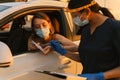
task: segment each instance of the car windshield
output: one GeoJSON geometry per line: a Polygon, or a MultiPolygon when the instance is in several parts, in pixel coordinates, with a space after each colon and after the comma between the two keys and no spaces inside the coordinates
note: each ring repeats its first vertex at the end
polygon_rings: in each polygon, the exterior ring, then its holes
{"type": "Polygon", "coordinates": [[[0,5],[0,12],[1,12],[11,7],[12,6],[8,6],[0,5]]]}

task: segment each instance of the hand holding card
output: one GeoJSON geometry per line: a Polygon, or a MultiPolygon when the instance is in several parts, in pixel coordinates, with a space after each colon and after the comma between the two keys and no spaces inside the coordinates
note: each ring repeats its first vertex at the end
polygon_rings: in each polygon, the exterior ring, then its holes
{"type": "Polygon", "coordinates": [[[40,50],[44,53],[44,52],[43,48],[34,41],[32,39],[32,43],[40,50]]]}

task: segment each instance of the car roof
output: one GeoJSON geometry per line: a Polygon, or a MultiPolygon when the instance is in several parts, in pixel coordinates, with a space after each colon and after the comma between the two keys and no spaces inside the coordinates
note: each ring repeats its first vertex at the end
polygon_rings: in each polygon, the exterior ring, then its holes
{"type": "Polygon", "coordinates": [[[0,19],[1,19],[10,14],[18,10],[25,8],[37,6],[41,6],[44,7],[42,6],[47,7],[61,7],[59,8],[67,7],[68,4],[65,2],[58,1],[46,0],[48,1],[42,0],[37,0],[39,1],[35,0],[37,1],[22,2],[16,2],[4,3],[0,3],[0,8],[1,6],[0,12],[0,16],[1,14],[0,19]]]}
{"type": "Polygon", "coordinates": [[[14,7],[12,6],[17,6],[27,4],[33,4],[34,2],[34,5],[40,4],[43,5],[41,4],[46,5],[51,5],[58,6],[62,6],[66,7],[67,2],[58,1],[50,0],[33,0],[35,1],[22,2],[12,2],[0,3],[0,5],[9,6],[14,7]]]}

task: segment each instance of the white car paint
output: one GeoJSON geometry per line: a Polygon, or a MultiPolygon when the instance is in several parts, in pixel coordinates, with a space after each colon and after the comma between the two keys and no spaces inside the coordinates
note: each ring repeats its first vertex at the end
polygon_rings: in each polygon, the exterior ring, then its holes
{"type": "MultiPolygon", "coordinates": [[[[65,56],[60,56],[59,54],[55,52],[51,52],[51,53],[47,55],[43,55],[42,53],[38,52],[34,53],[25,53],[21,55],[15,56],[13,58],[14,62],[12,63],[14,64],[9,67],[5,68],[0,68],[0,80],[32,80],[28,77],[25,77],[31,75],[33,73],[33,76],[31,77],[36,78],[34,79],[36,80],[40,80],[44,77],[40,75],[42,74],[36,75],[35,75],[36,73],[34,71],[38,70],[39,71],[41,70],[54,71],[66,73],[77,74],[75,73],[74,72],[74,71],[76,67],[75,65],[78,65],[73,61],[71,59],[71,63],[69,64],[68,65],[65,69],[60,69],[59,67],[64,63],[69,60],[70,60],[70,59],[63,57],[65,56]],[[38,77],[40,78],[38,79],[36,79],[37,76],[38,77]],[[27,79],[24,79],[25,78],[27,79]]],[[[43,80],[48,80],[49,76],[45,76],[47,77],[43,80]]],[[[60,79],[58,78],[54,78],[58,80],[60,79]]]]}
{"type": "Polygon", "coordinates": [[[51,7],[49,6],[58,7],[67,7],[67,3],[63,2],[55,1],[47,1],[43,0],[45,1],[41,0],[43,1],[37,1],[23,2],[18,2],[8,3],[0,4],[0,6],[10,6],[10,8],[8,8],[8,9],[1,12],[0,13],[0,19],[1,19],[8,15],[8,12],[10,14],[23,8],[31,7],[36,6],[40,6],[51,7]]]}

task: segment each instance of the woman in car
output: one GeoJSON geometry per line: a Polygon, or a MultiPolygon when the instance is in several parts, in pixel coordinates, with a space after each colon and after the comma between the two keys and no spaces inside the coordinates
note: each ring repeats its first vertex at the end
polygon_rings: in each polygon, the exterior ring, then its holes
{"type": "Polygon", "coordinates": [[[72,43],[72,41],[59,34],[55,33],[55,30],[50,19],[47,14],[40,12],[38,13],[37,13],[33,16],[31,25],[32,25],[33,34],[31,35],[28,41],[28,50],[39,50],[37,49],[41,46],[43,48],[42,52],[45,54],[47,54],[50,50],[50,46],[47,45],[49,45],[49,41],[51,40],[55,40],[60,42],[63,46],[66,46],[66,50],[68,46],[69,48],[69,45],[74,45],[76,44],[72,43]],[[33,44],[35,43],[38,45],[33,44]]]}

